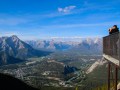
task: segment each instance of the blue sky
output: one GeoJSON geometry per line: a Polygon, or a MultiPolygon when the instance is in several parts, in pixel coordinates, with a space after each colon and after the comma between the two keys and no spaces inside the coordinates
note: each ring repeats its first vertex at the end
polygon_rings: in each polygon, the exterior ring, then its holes
{"type": "Polygon", "coordinates": [[[5,36],[16,35],[20,38],[24,40],[31,39],[45,39],[55,37],[101,37],[107,35],[108,35],[108,29],[114,25],[114,24],[118,25],[119,28],[120,26],[120,0],[0,0],[0,36],[5,36]]]}

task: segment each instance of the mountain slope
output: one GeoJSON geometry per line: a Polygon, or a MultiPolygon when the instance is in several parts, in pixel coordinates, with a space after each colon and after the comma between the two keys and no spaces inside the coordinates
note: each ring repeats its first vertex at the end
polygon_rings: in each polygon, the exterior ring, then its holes
{"type": "Polygon", "coordinates": [[[14,63],[14,60],[17,61],[14,59],[12,58],[17,58],[18,61],[20,61],[20,59],[28,59],[26,58],[31,57],[40,56],[47,55],[49,52],[42,51],[33,49],[31,46],[24,42],[20,40],[17,36],[14,35],[10,37],[1,37],[0,40],[0,60],[1,58],[0,64],[7,64],[11,57],[13,60],[13,61],[9,61],[14,63]]]}
{"type": "Polygon", "coordinates": [[[87,71],[86,73],[88,74],[94,71],[96,68],[101,66],[105,64],[106,63],[107,63],[106,59],[105,61],[101,60],[98,61],[97,61],[94,63],[92,65],[87,71]]]}
{"type": "Polygon", "coordinates": [[[13,77],[13,76],[5,74],[0,73],[0,81],[1,85],[0,89],[2,90],[20,90],[18,89],[25,90],[39,90],[35,88],[28,85],[22,81],[18,79],[13,77]],[[8,88],[9,88],[10,89],[8,89],[8,88]]]}
{"type": "Polygon", "coordinates": [[[93,89],[97,87],[99,87],[103,85],[106,85],[107,83],[107,78],[108,80],[107,75],[108,75],[107,72],[107,61],[101,60],[99,61],[97,61],[90,66],[90,67],[86,72],[86,78],[84,82],[82,83],[85,85],[87,85],[87,88],[90,88],[89,90],[91,90],[92,87],[92,89],[93,89]]]}

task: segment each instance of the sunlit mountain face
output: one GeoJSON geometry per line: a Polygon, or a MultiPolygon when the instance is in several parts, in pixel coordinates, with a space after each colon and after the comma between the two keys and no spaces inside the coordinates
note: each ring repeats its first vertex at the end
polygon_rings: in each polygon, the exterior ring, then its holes
{"type": "Polygon", "coordinates": [[[38,56],[47,55],[47,52],[42,51],[33,49],[31,46],[21,40],[15,35],[14,35],[10,37],[1,37],[0,40],[0,65],[5,64],[9,64],[18,62],[25,61],[27,58],[32,57],[38,56]]]}

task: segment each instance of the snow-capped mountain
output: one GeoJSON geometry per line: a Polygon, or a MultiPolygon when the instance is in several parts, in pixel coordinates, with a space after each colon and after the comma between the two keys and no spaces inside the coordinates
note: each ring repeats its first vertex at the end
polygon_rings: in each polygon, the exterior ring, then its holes
{"type": "Polygon", "coordinates": [[[36,49],[40,49],[55,50],[61,50],[59,51],[68,50],[72,50],[84,52],[94,52],[92,51],[96,52],[100,52],[101,54],[102,50],[102,39],[100,38],[79,38],[79,39],[74,41],[69,39],[70,40],[66,40],[62,39],[64,40],[61,39],[57,40],[59,39],[55,40],[57,39],[52,40],[54,39],[50,40],[41,40],[27,41],[25,42],[27,43],[36,49]]]}
{"type": "Polygon", "coordinates": [[[0,64],[6,64],[12,62],[10,63],[15,63],[13,62],[16,61],[15,58],[20,59],[18,61],[21,59],[25,59],[29,57],[38,56],[46,55],[47,53],[47,52],[36,50],[33,48],[28,44],[19,39],[17,36],[14,35],[10,37],[1,37],[0,40],[0,64]],[[11,60],[9,59],[15,60],[13,61],[9,61],[11,60]]]}

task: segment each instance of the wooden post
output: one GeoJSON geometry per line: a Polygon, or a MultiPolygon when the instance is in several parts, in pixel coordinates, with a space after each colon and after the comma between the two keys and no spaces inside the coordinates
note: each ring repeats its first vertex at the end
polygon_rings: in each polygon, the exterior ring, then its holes
{"type": "Polygon", "coordinates": [[[118,74],[118,69],[116,65],[115,66],[115,90],[117,90],[117,86],[118,74]]]}
{"type": "Polygon", "coordinates": [[[108,62],[108,90],[110,90],[110,62],[108,62]]]}
{"type": "MultiPolygon", "coordinates": [[[[120,64],[120,34],[119,32],[119,38],[118,43],[119,49],[118,47],[118,52],[119,56],[118,54],[119,60],[119,66],[120,64]]],[[[120,67],[116,68],[119,69],[119,68],[120,67]]],[[[118,73],[118,71],[116,72],[118,73]]],[[[117,75],[118,75],[119,74],[117,74],[117,75]]],[[[118,79],[118,76],[117,77],[118,79]]],[[[118,82],[117,81],[117,83],[118,83],[118,82]]]]}

